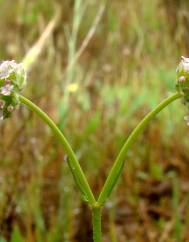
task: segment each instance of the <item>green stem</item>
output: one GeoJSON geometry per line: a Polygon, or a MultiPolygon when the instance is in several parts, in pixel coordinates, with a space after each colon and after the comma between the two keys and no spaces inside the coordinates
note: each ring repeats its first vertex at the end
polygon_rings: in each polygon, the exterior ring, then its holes
{"type": "Polygon", "coordinates": [[[101,226],[101,208],[99,207],[93,207],[92,212],[92,217],[93,233],[93,242],[101,242],[102,237],[101,226]]]}
{"type": "Polygon", "coordinates": [[[147,114],[132,132],[124,144],[114,163],[113,167],[112,167],[110,172],[102,189],[97,202],[102,206],[111,193],[113,188],[116,184],[119,177],[124,167],[125,159],[125,157],[128,151],[131,146],[135,141],[139,135],[153,118],[163,109],[172,102],[177,99],[182,97],[182,93],[176,93],[162,101],[157,107],[147,114]]]}
{"type": "Polygon", "coordinates": [[[30,110],[34,112],[47,124],[63,146],[69,158],[69,165],[71,169],[71,171],[74,176],[75,180],[77,180],[77,184],[82,193],[86,196],[86,198],[90,204],[90,205],[94,205],[96,201],[89,185],[80,165],[70,145],[67,140],[63,134],[53,121],[52,121],[48,115],[37,106],[29,100],[23,96],[20,95],[19,98],[21,103],[27,106],[30,110]]]}

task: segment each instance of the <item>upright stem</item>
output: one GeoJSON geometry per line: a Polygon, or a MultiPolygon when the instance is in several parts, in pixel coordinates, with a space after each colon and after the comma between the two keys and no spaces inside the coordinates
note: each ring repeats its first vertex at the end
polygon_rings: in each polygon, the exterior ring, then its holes
{"type": "Polygon", "coordinates": [[[52,121],[48,115],[37,106],[29,100],[26,98],[20,95],[19,98],[21,103],[27,106],[30,110],[34,112],[47,124],[63,146],[70,160],[69,163],[73,176],[74,174],[75,181],[77,178],[77,186],[78,184],[80,190],[86,197],[86,198],[90,204],[90,205],[94,205],[96,201],[89,185],[81,167],[69,143],[63,134],[53,121],[52,121]]]}
{"type": "Polygon", "coordinates": [[[93,233],[93,242],[101,242],[102,238],[101,225],[101,208],[99,207],[96,207],[92,208],[92,217],[93,233]]]}
{"type": "Polygon", "coordinates": [[[119,177],[124,167],[125,159],[125,157],[132,144],[133,144],[139,135],[153,118],[163,109],[172,102],[177,99],[182,97],[183,95],[180,93],[176,93],[162,101],[161,103],[145,116],[142,120],[132,132],[124,144],[115,161],[113,167],[112,167],[104,185],[102,189],[97,202],[102,206],[105,202],[111,193],[112,190],[116,184],[119,177]]]}

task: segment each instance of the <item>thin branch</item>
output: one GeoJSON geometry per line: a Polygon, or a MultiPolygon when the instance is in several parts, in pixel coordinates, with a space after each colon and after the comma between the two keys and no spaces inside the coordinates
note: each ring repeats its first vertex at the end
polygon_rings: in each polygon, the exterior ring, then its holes
{"type": "Polygon", "coordinates": [[[76,53],[74,57],[70,63],[68,65],[66,69],[68,69],[75,64],[82,54],[88,45],[90,41],[93,37],[96,31],[97,27],[98,26],[101,19],[103,15],[105,8],[105,4],[101,5],[98,12],[90,29],[82,43],[79,49],[76,53]]]}

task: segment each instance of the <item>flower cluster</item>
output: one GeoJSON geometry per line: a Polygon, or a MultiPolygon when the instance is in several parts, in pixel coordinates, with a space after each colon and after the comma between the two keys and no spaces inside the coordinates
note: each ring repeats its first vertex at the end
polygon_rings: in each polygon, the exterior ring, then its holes
{"type": "Polygon", "coordinates": [[[182,55],[181,60],[177,68],[177,81],[176,86],[178,91],[182,92],[184,94],[184,98],[186,102],[189,102],[189,58],[183,57],[182,55]]]}
{"type": "MultiPolygon", "coordinates": [[[[189,109],[189,58],[183,57],[182,55],[181,60],[177,68],[177,81],[176,86],[177,90],[183,94],[183,102],[189,109]]],[[[189,125],[189,115],[188,115],[184,117],[185,122],[186,120],[187,125],[189,125]]]]}
{"type": "Polygon", "coordinates": [[[22,64],[18,64],[13,60],[9,61],[5,61],[1,62],[0,67],[0,120],[2,120],[10,116],[13,111],[19,103],[19,99],[18,96],[21,91],[25,85],[26,83],[26,73],[24,69],[22,64]]]}

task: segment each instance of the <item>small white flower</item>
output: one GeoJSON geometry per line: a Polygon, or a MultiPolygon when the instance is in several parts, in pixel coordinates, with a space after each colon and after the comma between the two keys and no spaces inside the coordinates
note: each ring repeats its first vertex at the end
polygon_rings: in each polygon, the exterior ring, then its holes
{"type": "Polygon", "coordinates": [[[181,55],[181,60],[187,63],[189,63],[189,58],[182,56],[181,55]]]}
{"type": "Polygon", "coordinates": [[[0,93],[5,96],[9,96],[11,93],[13,89],[13,85],[9,84],[6,84],[6,85],[0,88],[0,93]]]}
{"type": "Polygon", "coordinates": [[[9,68],[8,61],[6,61],[2,62],[2,64],[0,66],[0,78],[3,79],[8,77],[10,72],[9,73],[9,69],[8,66],[9,68]]]}
{"type": "Polygon", "coordinates": [[[184,72],[185,72],[189,73],[189,58],[182,56],[181,59],[181,64],[180,62],[181,68],[184,72]]]}
{"type": "Polygon", "coordinates": [[[17,65],[15,61],[13,60],[9,61],[3,61],[0,65],[0,78],[3,79],[8,78],[14,71],[17,67],[17,65]]]}
{"type": "Polygon", "coordinates": [[[185,76],[180,76],[178,80],[181,84],[182,83],[186,81],[186,80],[185,76]]]}

